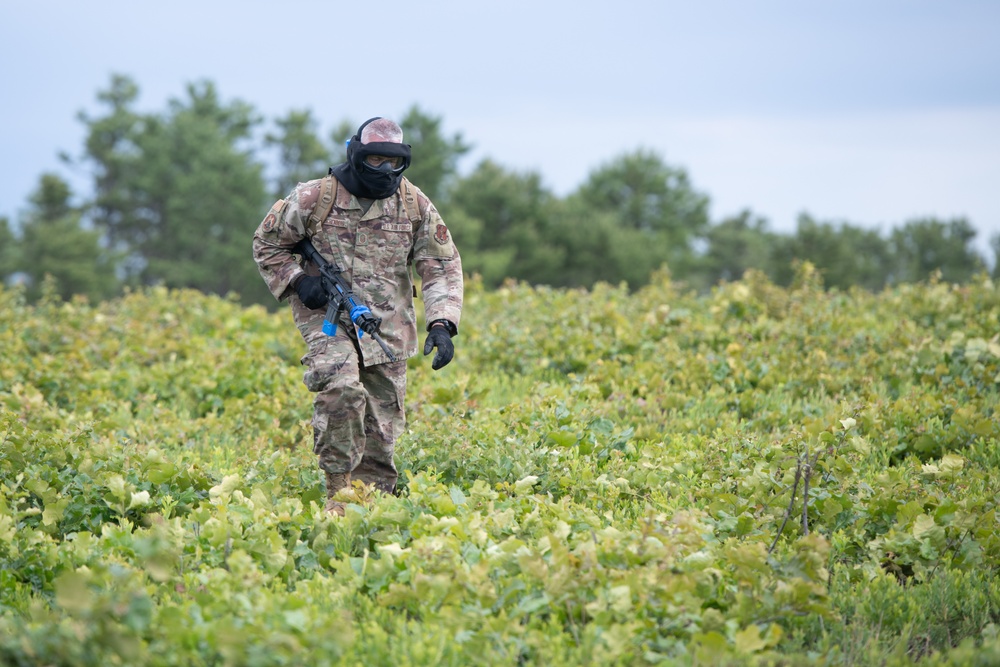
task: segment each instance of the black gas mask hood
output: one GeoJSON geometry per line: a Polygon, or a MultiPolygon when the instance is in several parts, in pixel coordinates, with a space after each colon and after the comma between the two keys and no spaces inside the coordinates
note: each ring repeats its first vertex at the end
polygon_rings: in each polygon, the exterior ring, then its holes
{"type": "Polygon", "coordinates": [[[382,199],[392,196],[400,186],[403,171],[411,165],[411,148],[409,144],[390,142],[373,142],[366,144],[361,143],[361,135],[367,125],[382,117],[374,117],[364,122],[347,144],[347,161],[330,168],[330,172],[353,194],[358,197],[373,199],[382,199]],[[387,161],[376,167],[369,164],[365,159],[372,155],[401,158],[401,162],[397,168],[387,161]]]}

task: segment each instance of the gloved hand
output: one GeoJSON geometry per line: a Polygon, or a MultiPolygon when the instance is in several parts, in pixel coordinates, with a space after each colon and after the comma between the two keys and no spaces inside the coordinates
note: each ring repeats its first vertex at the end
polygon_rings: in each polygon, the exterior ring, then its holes
{"type": "Polygon", "coordinates": [[[329,300],[327,295],[322,286],[322,277],[306,275],[295,284],[295,289],[300,299],[307,308],[314,309],[318,309],[326,306],[329,300]]]}
{"type": "Polygon", "coordinates": [[[449,331],[445,326],[437,325],[432,325],[425,343],[423,352],[425,356],[430,354],[432,348],[437,348],[437,352],[432,362],[432,369],[437,370],[448,364],[452,359],[454,355],[454,348],[449,331]]]}

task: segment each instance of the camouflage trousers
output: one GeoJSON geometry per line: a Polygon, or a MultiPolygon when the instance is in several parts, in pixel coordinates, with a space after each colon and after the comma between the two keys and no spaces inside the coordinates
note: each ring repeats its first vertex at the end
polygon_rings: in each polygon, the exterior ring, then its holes
{"type": "Polygon", "coordinates": [[[352,479],[373,485],[387,493],[395,492],[397,473],[393,459],[395,442],[405,427],[404,401],[406,384],[406,361],[368,366],[363,365],[353,330],[339,325],[335,336],[312,337],[309,353],[301,360],[307,369],[302,380],[310,391],[315,393],[312,424],[314,433],[314,452],[318,456],[320,469],[330,473],[351,473],[352,479]]]}

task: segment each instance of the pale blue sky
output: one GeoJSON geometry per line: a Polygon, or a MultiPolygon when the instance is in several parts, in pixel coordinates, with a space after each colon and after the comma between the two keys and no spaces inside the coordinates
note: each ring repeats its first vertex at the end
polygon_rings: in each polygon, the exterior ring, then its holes
{"type": "Polygon", "coordinates": [[[169,98],[183,96],[185,84],[209,78],[225,100],[244,99],[270,119],[297,108],[311,108],[322,121],[324,135],[343,118],[360,121],[373,115],[398,116],[413,104],[443,118],[446,132],[460,132],[475,148],[462,169],[487,156],[514,170],[536,170],[558,195],[568,193],[602,162],[639,147],[655,149],[671,164],[687,169],[695,187],[711,196],[714,221],[747,207],[770,221],[773,230],[792,231],[799,212],[886,230],[916,216],[967,216],[980,233],[979,247],[1000,229],[1000,1],[904,0],[635,2],[631,1],[385,2],[182,0],[165,3],[52,0],[36,3],[0,0],[0,170],[0,214],[16,218],[44,170],[66,173],[57,153],[80,154],[84,134],[76,112],[96,109],[94,97],[115,72],[129,75],[140,85],[142,110],[164,110],[169,98]]]}

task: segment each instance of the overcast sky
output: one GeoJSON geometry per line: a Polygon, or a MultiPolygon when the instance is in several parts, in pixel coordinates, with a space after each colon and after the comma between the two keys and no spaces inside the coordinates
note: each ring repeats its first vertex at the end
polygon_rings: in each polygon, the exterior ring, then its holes
{"type": "Polygon", "coordinates": [[[375,114],[398,118],[413,105],[443,118],[446,134],[460,133],[475,149],[461,165],[465,172],[486,156],[513,170],[537,170],[556,195],[568,194],[605,161],[638,148],[655,149],[670,165],[686,169],[695,187],[710,196],[713,221],[749,208],[778,231],[792,231],[799,213],[886,230],[919,216],[967,217],[979,232],[978,248],[1000,231],[1000,2],[993,0],[773,0],[608,2],[545,0],[371,2],[220,0],[148,2],[56,0],[30,3],[0,0],[0,156],[0,214],[16,219],[44,170],[68,174],[57,153],[81,154],[84,128],[75,116],[81,109],[96,111],[95,93],[107,87],[113,72],[131,76],[140,87],[140,111],[164,111],[169,99],[184,97],[186,84],[206,79],[215,83],[224,101],[243,99],[270,119],[307,107],[322,121],[323,137],[344,118],[357,123],[375,114]]]}

